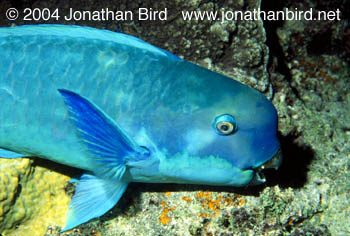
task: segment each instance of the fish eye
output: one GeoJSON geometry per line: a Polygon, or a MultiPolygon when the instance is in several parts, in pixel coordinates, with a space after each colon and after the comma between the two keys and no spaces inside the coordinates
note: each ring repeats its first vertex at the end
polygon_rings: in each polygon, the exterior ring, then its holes
{"type": "Polygon", "coordinates": [[[233,116],[232,116],[228,114],[223,114],[225,115],[221,115],[215,118],[214,123],[213,125],[216,132],[220,135],[229,135],[233,133],[237,130],[236,122],[233,116]]]}

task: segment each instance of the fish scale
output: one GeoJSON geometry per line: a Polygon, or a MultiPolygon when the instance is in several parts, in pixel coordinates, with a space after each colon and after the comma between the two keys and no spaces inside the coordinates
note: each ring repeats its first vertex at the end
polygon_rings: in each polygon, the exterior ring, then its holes
{"type": "Polygon", "coordinates": [[[258,92],[232,79],[185,61],[170,53],[129,35],[86,27],[55,25],[40,25],[0,28],[0,100],[0,156],[7,158],[18,158],[28,156],[37,156],[84,170],[69,207],[65,231],[103,214],[116,204],[130,182],[177,183],[239,186],[264,182],[260,170],[269,167],[277,168],[281,162],[280,146],[277,136],[277,113],[271,102],[258,92]]]}
{"type": "MultiPolygon", "coordinates": [[[[48,34],[34,35],[27,34],[26,37],[11,36],[5,41],[12,42],[18,46],[12,51],[13,43],[6,45],[2,49],[3,55],[10,55],[8,62],[1,68],[11,68],[11,62],[16,65],[7,78],[14,84],[10,87],[16,95],[22,98],[33,97],[33,103],[26,106],[33,107],[24,114],[25,108],[15,103],[9,103],[9,107],[16,107],[16,117],[29,117],[23,120],[28,126],[22,131],[16,131],[26,133],[28,137],[35,135],[29,131],[37,132],[36,127],[41,127],[42,132],[48,132],[45,130],[54,130],[53,125],[67,131],[66,137],[73,137],[74,130],[65,127],[71,127],[68,121],[61,118],[64,110],[63,101],[58,96],[57,88],[71,89],[88,97],[95,97],[94,102],[99,105],[113,118],[123,118],[112,106],[104,105],[103,100],[113,101],[119,89],[125,94],[144,94],[148,89],[138,85],[148,85],[149,77],[139,77],[134,80],[135,76],[131,76],[130,69],[136,67],[140,74],[144,73],[146,62],[123,63],[127,66],[115,72],[111,66],[109,70],[100,66],[106,58],[100,58],[101,63],[98,62],[98,54],[111,50],[123,52],[127,51],[129,56],[138,52],[128,49],[123,49],[124,45],[113,45],[100,40],[88,40],[82,35],[76,39],[71,36],[62,35],[58,38],[49,34],[51,30],[48,34]],[[115,93],[103,94],[107,87],[112,87],[115,93]],[[57,104],[55,110],[51,111],[45,104],[57,104]],[[30,81],[30,85],[23,91],[23,81],[30,81]],[[20,67],[24,68],[23,77],[17,78],[23,73],[18,74],[20,67]],[[113,84],[115,74],[121,80],[113,84]],[[17,60],[27,54],[24,61],[17,60]],[[118,89],[118,84],[126,85],[118,89]],[[48,120],[54,121],[49,123],[44,122],[48,120]],[[6,54],[7,49],[12,53],[6,54]],[[54,60],[58,56],[61,60],[54,60]],[[41,117],[45,117],[41,124],[41,117]],[[52,127],[45,127],[46,123],[52,127]]],[[[131,108],[138,109],[144,104],[151,104],[151,96],[139,103],[132,103],[132,96],[125,96],[120,103],[123,108],[122,112],[127,113],[131,108]]],[[[60,149],[64,150],[68,146],[80,146],[76,139],[70,138],[67,144],[62,143],[60,149]]],[[[57,146],[57,140],[50,138],[50,133],[43,136],[47,146],[52,139],[52,146],[57,146]]],[[[70,147],[68,151],[62,152],[67,160],[73,160],[69,156],[73,154],[77,155],[80,151],[72,152],[70,147]]],[[[9,86],[3,79],[0,86],[9,86]]],[[[68,163],[80,168],[81,164],[68,163]]],[[[44,156],[56,156],[48,153],[44,156]]],[[[6,140],[13,140],[7,136],[6,140]]],[[[150,56],[144,55],[145,59],[150,56]]],[[[120,123],[130,123],[125,121],[120,123]]],[[[20,146],[24,145],[22,141],[20,146]]]]}

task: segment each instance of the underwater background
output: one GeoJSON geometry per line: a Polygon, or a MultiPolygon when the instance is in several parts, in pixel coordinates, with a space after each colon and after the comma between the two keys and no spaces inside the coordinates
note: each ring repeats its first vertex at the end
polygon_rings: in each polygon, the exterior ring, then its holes
{"type": "MultiPolygon", "coordinates": [[[[267,1],[249,0],[227,1],[182,0],[164,1],[91,0],[75,1],[51,0],[46,1],[32,0],[22,0],[18,1],[2,0],[0,4],[0,26],[47,23],[84,25],[126,33],[135,36],[197,64],[226,75],[257,89],[271,99],[277,109],[279,117],[279,130],[284,160],[279,170],[266,171],[267,182],[263,185],[238,188],[167,184],[131,184],[118,204],[105,215],[62,235],[198,235],[218,236],[247,235],[350,235],[350,60],[350,1],[344,0],[327,1],[317,0],[296,1],[288,0],[267,1]],[[260,6],[263,11],[294,10],[335,11],[340,10],[340,20],[326,20],[308,21],[304,19],[285,21],[239,21],[183,20],[181,11],[250,11],[260,6]],[[105,9],[137,12],[140,7],[160,11],[167,8],[168,20],[72,20],[58,19],[25,21],[23,15],[12,21],[6,19],[6,12],[10,7],[22,12],[26,9],[48,9],[52,12],[59,8],[60,15],[69,15],[70,9],[90,11],[105,9]]],[[[65,220],[65,212],[75,187],[67,182],[76,170],[50,162],[25,159],[21,160],[0,159],[0,235],[57,235],[65,220]]]]}

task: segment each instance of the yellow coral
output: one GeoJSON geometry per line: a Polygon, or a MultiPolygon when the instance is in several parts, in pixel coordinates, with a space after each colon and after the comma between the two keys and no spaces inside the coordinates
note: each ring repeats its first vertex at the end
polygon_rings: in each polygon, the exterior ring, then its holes
{"type": "Polygon", "coordinates": [[[4,236],[23,236],[29,234],[35,236],[40,236],[44,235],[49,225],[63,227],[65,223],[66,214],[70,197],[66,194],[64,189],[70,177],[53,171],[44,167],[36,166],[34,169],[32,160],[25,158],[20,159],[0,159],[0,232],[4,236]]]}

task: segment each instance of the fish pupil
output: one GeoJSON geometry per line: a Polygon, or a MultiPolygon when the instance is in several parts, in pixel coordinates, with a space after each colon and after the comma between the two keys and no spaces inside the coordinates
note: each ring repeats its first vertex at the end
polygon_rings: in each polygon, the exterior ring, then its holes
{"type": "Polygon", "coordinates": [[[226,124],[222,125],[220,126],[222,127],[220,127],[222,131],[228,131],[229,129],[228,125],[224,125],[226,124]]]}

